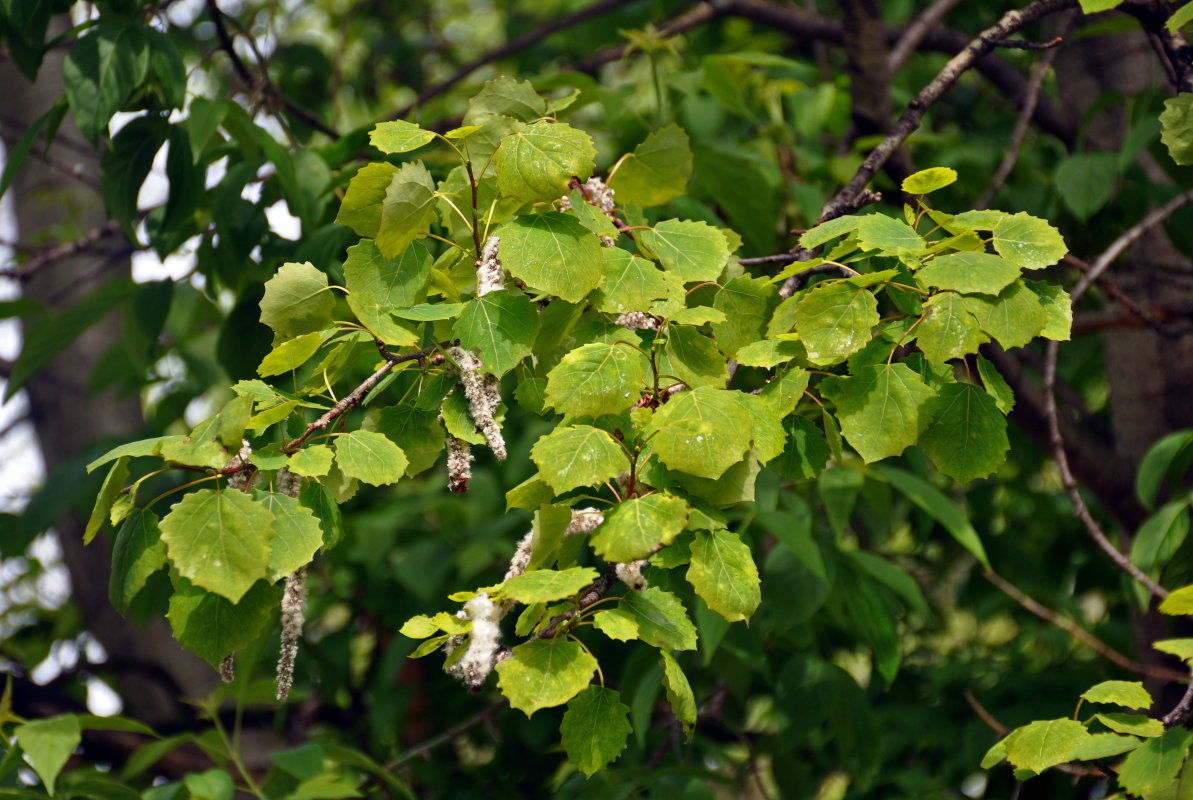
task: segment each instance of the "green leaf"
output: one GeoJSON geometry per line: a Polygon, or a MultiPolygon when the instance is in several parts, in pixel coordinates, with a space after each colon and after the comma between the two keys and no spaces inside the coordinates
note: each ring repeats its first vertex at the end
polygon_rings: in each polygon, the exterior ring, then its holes
{"type": "MultiPolygon", "coordinates": [[[[536,307],[528,297],[505,290],[493,291],[469,301],[455,324],[454,332],[466,349],[479,351],[485,370],[500,377],[532,353],[532,347],[539,330],[539,319],[536,307]]],[[[505,252],[505,243],[503,239],[503,256],[505,252]]]]}
{"type": "Polygon", "coordinates": [[[330,325],[335,300],[328,288],[328,276],[308,262],[304,263],[289,262],[283,265],[273,277],[265,283],[264,295],[261,301],[261,322],[269,326],[280,336],[291,337],[322,330],[330,325]]]}
{"type": "Polygon", "coordinates": [[[1043,331],[1048,319],[1040,298],[1021,281],[1015,281],[996,297],[977,295],[963,295],[961,299],[966,308],[976,317],[982,330],[993,337],[1007,350],[1024,346],[1043,331]]]}
{"type": "Polygon", "coordinates": [[[1164,25],[1170,33],[1175,33],[1193,20],[1193,2],[1186,2],[1174,11],[1164,25]]]}
{"type": "Polygon", "coordinates": [[[378,123],[369,134],[370,143],[385,154],[405,153],[420,148],[434,139],[434,132],[421,129],[417,124],[399,120],[378,123]]]}
{"type": "Polygon", "coordinates": [[[506,511],[516,508],[520,508],[533,511],[550,502],[556,496],[554,491],[537,473],[506,492],[506,511]]]}
{"type": "Polygon", "coordinates": [[[697,719],[697,709],[695,699],[690,684],[675,658],[665,649],[660,652],[664,668],[664,685],[669,703],[676,718],[684,728],[686,735],[690,737],[691,730],[695,726],[697,719]]]}
{"type": "Polygon", "coordinates": [[[631,202],[643,207],[660,205],[684,194],[693,169],[693,160],[689,137],[683,129],[673,123],[653,132],[624,159],[617,171],[609,180],[609,187],[615,191],[621,204],[631,202]]]}
{"type": "Polygon", "coordinates": [[[1131,736],[1123,736],[1111,733],[1100,733],[1092,735],[1072,749],[1069,754],[1072,760],[1100,760],[1121,754],[1136,749],[1141,743],[1140,739],[1131,736]]]}
{"type": "Polygon", "coordinates": [[[392,259],[407,250],[414,241],[428,233],[435,216],[435,184],[429,172],[421,162],[406,163],[395,173],[386,188],[375,242],[383,257],[392,259]]]}
{"type": "Polygon", "coordinates": [[[1120,733],[1136,735],[1146,737],[1153,737],[1161,735],[1165,730],[1161,721],[1141,714],[1116,713],[1098,713],[1093,717],[1112,730],[1120,733]]]}
{"type": "Polygon", "coordinates": [[[257,369],[258,376],[265,377],[287,374],[306,363],[317,351],[324,341],[323,331],[301,335],[282,342],[272,349],[262,360],[257,369]]]}
{"type": "Polygon", "coordinates": [[[738,349],[733,358],[742,366],[750,366],[770,369],[780,364],[788,362],[804,353],[804,348],[799,342],[784,340],[767,339],[754,342],[738,349]]]}
{"type": "Polygon", "coordinates": [[[649,440],[654,452],[669,469],[678,470],[697,477],[717,479],[731,466],[742,459],[750,445],[751,418],[731,392],[709,387],[701,387],[673,396],[669,402],[656,412],[646,433],[654,437],[649,440]]]}
{"type": "Polygon", "coordinates": [[[694,328],[672,322],[667,327],[667,337],[664,352],[676,377],[692,388],[723,386],[727,379],[727,358],[720,353],[711,339],[694,328]]]}
{"type": "Polygon", "coordinates": [[[332,548],[344,538],[343,522],[339,506],[328,488],[315,481],[306,481],[299,495],[299,502],[314,513],[319,522],[323,537],[324,548],[332,548]]]}
{"type": "Polygon", "coordinates": [[[227,771],[220,769],[211,769],[201,773],[190,773],[182,780],[187,793],[188,800],[233,800],[234,790],[234,785],[232,777],[227,771]]]}
{"type": "Polygon", "coordinates": [[[311,510],[301,505],[297,499],[275,492],[254,491],[254,497],[273,515],[271,550],[268,574],[269,582],[275,582],[293,573],[310,562],[322,543],[323,536],[318,520],[311,510]]]}
{"type": "Polygon", "coordinates": [[[323,773],[325,753],[321,746],[311,743],[289,750],[269,753],[270,758],[277,767],[287,774],[304,781],[314,778],[323,773]]]}
{"type": "Polygon", "coordinates": [[[712,324],[718,348],[732,358],[741,347],[763,338],[767,322],[774,307],[779,301],[777,289],[766,279],[744,276],[728,281],[714,297],[714,308],[726,314],[726,321],[712,324]]]}
{"type": "Polygon", "coordinates": [[[783,452],[775,459],[768,465],[788,480],[813,479],[822,472],[831,456],[829,448],[824,436],[812,420],[801,416],[789,416],[781,422],[786,435],[783,452]]]}
{"type": "Polygon", "coordinates": [[[138,211],[138,197],[145,180],[152,168],[156,155],[165,143],[170,133],[170,124],[160,117],[151,115],[132,120],[117,133],[100,162],[100,175],[104,204],[110,216],[120,222],[127,236],[135,240],[135,221],[138,211]]]}
{"type": "Polygon", "coordinates": [[[1159,117],[1161,125],[1161,140],[1167,147],[1171,157],[1179,165],[1193,165],[1193,93],[1181,92],[1176,97],[1165,99],[1164,110],[1159,117]]]}
{"type": "Polygon", "coordinates": [[[337,436],[335,440],[336,460],[340,469],[345,475],[375,486],[395,483],[401,480],[408,464],[407,458],[401,449],[383,434],[362,430],[337,436]]]}
{"type": "MultiPolygon", "coordinates": [[[[570,212],[588,231],[599,236],[607,236],[615,240],[619,237],[620,233],[612,219],[595,205],[587,200],[580,188],[575,188],[568,197],[571,208],[570,212]]],[[[594,198],[598,203],[600,198],[594,198]]],[[[605,248],[611,250],[617,248],[605,248]]]]}
{"type": "Polygon", "coordinates": [[[915,443],[930,421],[936,402],[936,395],[917,374],[903,363],[862,367],[855,376],[822,383],[822,394],[836,405],[836,415],[845,438],[867,463],[900,454],[909,446],[915,443]]]}
{"type": "Polygon", "coordinates": [[[926,194],[953,184],[957,179],[958,175],[954,169],[946,167],[932,167],[915,173],[904,179],[901,185],[904,192],[911,194],[926,194]]]}
{"type": "Polygon", "coordinates": [[[526,604],[555,601],[575,596],[599,577],[599,573],[590,567],[574,567],[562,570],[540,569],[527,571],[504,582],[501,587],[502,596],[526,604]]]}
{"type": "Polygon", "coordinates": [[[1187,755],[1193,736],[1193,731],[1180,726],[1169,728],[1160,736],[1148,740],[1128,755],[1122,763],[1118,775],[1118,782],[1121,787],[1132,794],[1143,797],[1149,796],[1166,788],[1174,781],[1187,755]]]}
{"type": "Polygon", "coordinates": [[[1070,340],[1073,315],[1071,298],[1061,285],[1037,281],[1030,281],[1026,285],[1039,297],[1048,321],[1038,335],[1061,342],[1070,340]]]}
{"type": "Polygon", "coordinates": [[[1055,175],[1055,185],[1067,207],[1083,222],[1104,207],[1110,198],[1118,179],[1118,154],[1105,152],[1069,154],[1058,164],[1055,175]]]}
{"type": "Polygon", "coordinates": [[[215,666],[227,655],[243,648],[255,641],[270,621],[278,600],[278,592],[264,581],[258,581],[235,603],[223,596],[203,590],[189,582],[181,582],[171,597],[167,616],[170,621],[175,638],[185,647],[215,666]]]}
{"type": "Polygon", "coordinates": [[[562,298],[570,303],[578,303],[600,284],[604,275],[605,260],[599,240],[571,216],[556,212],[548,212],[541,215],[522,215],[503,225],[497,233],[501,240],[501,263],[512,276],[523,281],[530,288],[562,298]]]}
{"type": "Polygon", "coordinates": [[[397,309],[390,313],[400,318],[418,322],[427,321],[436,321],[452,319],[459,317],[465,307],[464,303],[440,302],[438,303],[422,303],[406,308],[397,309]]]}
{"type": "Polygon", "coordinates": [[[1147,709],[1151,707],[1153,701],[1150,694],[1139,681],[1108,680],[1097,684],[1084,692],[1081,697],[1091,703],[1113,704],[1129,709],[1147,709]]]}
{"type": "Polygon", "coordinates": [[[167,550],[160,533],[158,516],[149,509],[134,509],[123,522],[117,534],[113,549],[109,588],[109,596],[114,607],[122,613],[126,612],[129,605],[145,585],[149,577],[165,565],[167,550]]]}
{"type": "Polygon", "coordinates": [[[22,133],[20,137],[7,153],[3,170],[0,174],[0,198],[6,193],[28,155],[44,130],[48,127],[52,131],[57,130],[68,108],[66,97],[61,97],[53,105],[22,133]]]}
{"type": "Polygon", "coordinates": [[[630,708],[620,702],[619,692],[591,684],[569,702],[560,727],[563,747],[572,765],[589,777],[616,759],[625,748],[631,728],[628,718],[630,708]]]}
{"type": "Polygon", "coordinates": [[[859,351],[869,343],[872,331],[879,321],[876,298],[871,291],[840,281],[826,281],[805,292],[797,304],[795,312],[796,330],[806,347],[809,359],[815,363],[826,364],[841,360],[859,351]]]}
{"type": "Polygon", "coordinates": [[[709,607],[730,622],[749,620],[761,601],[759,576],[750,548],[735,534],[725,530],[697,531],[691,546],[691,561],[686,578],[709,607]]]}
{"type": "Polygon", "coordinates": [[[124,490],[124,483],[129,476],[128,457],[121,457],[114,462],[103,483],[85,529],[84,544],[89,544],[103,525],[117,497],[124,490]]]}
{"type": "Polygon", "coordinates": [[[639,630],[637,618],[622,609],[601,610],[592,616],[593,626],[610,638],[619,641],[630,641],[637,638],[639,630]]]}
{"type": "Polygon", "coordinates": [[[536,93],[530,81],[518,81],[504,76],[486,82],[480,92],[469,101],[469,107],[464,119],[466,125],[479,125],[494,117],[507,117],[524,122],[531,122],[544,116],[547,112],[547,105],[543,98],[536,93]]]}
{"type": "Polygon", "coordinates": [[[612,478],[629,466],[626,452],[609,433],[585,424],[557,428],[537,441],[531,452],[531,458],[539,468],[542,478],[558,495],[579,487],[594,486],[612,478]]]}
{"type": "Polygon", "coordinates": [[[154,437],[120,445],[108,451],[102,456],[89,463],[85,468],[89,474],[99,467],[122,457],[134,457],[158,455],[162,446],[167,441],[177,441],[186,437],[179,435],[168,437],[154,437]]]}
{"type": "Polygon", "coordinates": [[[68,53],[62,67],[62,85],[80,131],[94,144],[106,133],[111,117],[124,106],[130,95],[146,78],[149,65],[149,48],[144,31],[135,26],[101,24],[79,37],[68,53]]]}
{"type": "Polygon", "coordinates": [[[1143,570],[1150,570],[1167,566],[1187,536],[1190,527],[1189,512],[1190,498],[1186,496],[1178,498],[1167,503],[1145,521],[1138,531],[1132,543],[1130,555],[1132,561],[1143,570]]]}
{"type": "Polygon", "coordinates": [[[219,594],[235,603],[260,579],[265,577],[270,557],[270,541],[273,535],[271,512],[242,492],[201,489],[189,494],[173,506],[160,524],[161,538],[166,543],[169,559],[181,575],[200,587],[219,594]]]}
{"type": "Polygon", "coordinates": [[[1193,614],[1193,585],[1189,585],[1174,591],[1160,603],[1159,609],[1162,613],[1173,615],[1184,615],[1193,614]]]}
{"type": "Polygon", "coordinates": [[[1007,423],[992,397],[979,387],[972,384],[959,382],[947,384],[941,388],[936,413],[920,440],[924,450],[940,471],[962,483],[992,474],[1005,460],[1009,447],[1006,431],[1007,423]]]}
{"type": "Polygon", "coordinates": [[[1178,639],[1169,639],[1152,642],[1154,649],[1177,656],[1180,659],[1189,663],[1193,662],[1193,638],[1180,638],[1178,639]]]}
{"type": "Polygon", "coordinates": [[[915,257],[923,254],[926,249],[924,241],[915,230],[903,221],[894,219],[883,214],[870,214],[862,217],[858,223],[857,230],[858,243],[865,250],[879,250],[897,256],[915,257]]]}
{"type": "Polygon", "coordinates": [[[1059,231],[1044,220],[1022,212],[1012,215],[1003,215],[996,220],[992,229],[995,251],[1010,263],[1022,269],[1040,269],[1057,263],[1068,251],[1059,231]]]}
{"type": "Polygon", "coordinates": [[[915,329],[917,343],[926,358],[935,364],[943,364],[950,360],[977,352],[980,345],[990,340],[981,331],[977,320],[967,309],[958,295],[952,292],[943,292],[932,297],[924,304],[922,321],[915,329]]]}
{"type": "Polygon", "coordinates": [[[513,707],[522,711],[529,717],[539,710],[564,704],[582,691],[590,682],[596,670],[597,662],[579,643],[568,637],[560,636],[525,643],[514,648],[512,657],[497,664],[498,686],[513,707]]]}
{"type": "Polygon", "coordinates": [[[875,473],[887,481],[922,510],[942,525],[958,543],[975,556],[984,567],[991,568],[979,536],[965,515],[954,502],[930,484],[912,473],[886,465],[879,465],[872,468],[875,473]]]}
{"type": "Polygon", "coordinates": [[[331,467],[333,459],[333,453],[330,447],[323,445],[308,445],[291,456],[288,463],[288,467],[292,473],[306,477],[315,477],[326,475],[331,467]]]}
{"type": "Polygon", "coordinates": [[[700,281],[714,281],[719,277],[730,255],[727,241],[720,231],[704,222],[672,219],[658,223],[653,229],[637,231],[637,240],[658,258],[665,270],[678,274],[685,282],[700,281]]]}
{"type": "Polygon", "coordinates": [[[771,410],[774,416],[781,418],[791,414],[805,393],[810,377],[807,371],[799,367],[790,367],[780,372],[764,386],[758,396],[771,410]]]}
{"type": "Polygon", "coordinates": [[[1006,757],[1017,769],[1028,769],[1039,774],[1050,767],[1072,760],[1070,752],[1089,738],[1089,734],[1084,725],[1072,719],[1038,720],[1015,730],[1006,739],[1006,757]]]}
{"type": "Polygon", "coordinates": [[[632,616],[638,625],[638,638],[663,650],[695,650],[697,641],[696,629],[689,619],[682,603],[675,595],[655,587],[649,587],[641,592],[630,592],[621,598],[618,608],[632,616]]]}
{"type": "Polygon", "coordinates": [[[382,216],[382,209],[388,188],[398,170],[396,166],[382,161],[364,165],[354,176],[349,183],[335,221],[351,228],[361,237],[372,238],[376,237],[380,228],[382,216]]]}
{"type": "Polygon", "coordinates": [[[81,729],[78,718],[70,713],[52,717],[30,721],[15,728],[15,737],[27,761],[41,779],[49,793],[53,794],[56,780],[75,749],[81,742],[81,729]]]}
{"type": "MultiPolygon", "coordinates": [[[[503,195],[524,202],[552,201],[566,194],[572,176],[584,182],[592,175],[596,153],[591,137],[567,124],[539,121],[506,135],[496,153],[494,161],[499,190],[503,195]]],[[[505,256],[503,239],[503,261],[505,256]]]]}
{"type": "Polygon", "coordinates": [[[671,543],[687,522],[687,505],[682,499],[660,493],[656,493],[643,497],[630,499],[618,504],[606,514],[605,521],[596,529],[590,540],[595,553],[606,561],[628,562],[647,557],[654,549],[671,543]]]}
{"type": "Polygon", "coordinates": [[[954,252],[942,255],[933,259],[915,273],[916,280],[928,286],[965,293],[978,293],[996,295],[1016,280],[1021,274],[1020,268],[997,255],[979,252],[954,252]]]}
{"type": "Polygon", "coordinates": [[[228,452],[215,441],[220,419],[218,415],[208,419],[196,426],[188,436],[163,442],[160,452],[161,458],[178,464],[215,469],[221,468],[228,459],[228,452]]]}
{"type": "Polygon", "coordinates": [[[602,281],[590,297],[593,306],[604,313],[619,314],[637,311],[649,311],[654,300],[667,298],[668,290],[664,274],[650,261],[615,247],[601,249],[605,261],[602,281]]]}
{"type": "Polygon", "coordinates": [[[1110,10],[1117,7],[1122,4],[1123,0],[1080,0],[1080,6],[1085,14],[1093,14],[1110,10]]]}
{"type": "Polygon", "coordinates": [[[647,383],[646,374],[650,367],[649,361],[639,350],[623,342],[606,343],[596,341],[569,352],[547,376],[546,400],[549,404],[562,413],[574,416],[598,417],[605,414],[617,414],[635,405],[647,383]]]}
{"type": "Polygon", "coordinates": [[[993,365],[979,354],[975,359],[977,363],[978,372],[985,390],[995,400],[996,406],[1002,414],[1009,414],[1015,404],[1013,392],[1005,380],[993,365]]]}
{"type": "Polygon", "coordinates": [[[391,316],[394,311],[408,308],[426,299],[434,258],[420,242],[414,242],[397,257],[392,259],[385,258],[372,240],[365,239],[348,249],[343,267],[348,305],[364,326],[384,343],[401,347],[416,344],[419,338],[409,328],[394,321],[391,316]]]}
{"type": "Polygon", "coordinates": [[[803,248],[811,250],[835,238],[854,231],[858,228],[861,218],[854,215],[846,215],[818,224],[800,236],[800,244],[803,248]]]}

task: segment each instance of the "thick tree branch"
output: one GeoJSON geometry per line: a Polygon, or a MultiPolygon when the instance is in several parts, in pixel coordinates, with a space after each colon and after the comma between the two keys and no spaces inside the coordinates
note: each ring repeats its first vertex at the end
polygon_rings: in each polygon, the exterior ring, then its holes
{"type": "Polygon", "coordinates": [[[1036,0],[1025,8],[1009,11],[994,25],[984,31],[956,56],[948,62],[938,75],[910,102],[908,108],[885,139],[866,159],[850,181],[822,210],[821,221],[832,219],[847,213],[850,206],[878,171],[910,135],[918,129],[926,112],[978,59],[991,51],[999,41],[1048,14],[1074,5],[1073,0],[1036,0]]]}
{"type": "Polygon", "coordinates": [[[1153,580],[1112,544],[1085,504],[1069,465],[1059,425],[1055,395],[1056,371],[1059,343],[1051,340],[1047,346],[1045,359],[1044,386],[1045,413],[1048,424],[1051,450],[1060,472],[1061,479],[1074,505],[1074,512],[1098,547],[1123,571],[1147,589],[1153,596],[1162,599],[1168,596],[1169,592],[1153,580]]]}
{"type": "Polygon", "coordinates": [[[30,260],[9,270],[0,270],[0,276],[26,281],[42,269],[56,262],[64,260],[90,249],[103,240],[120,232],[122,227],[116,220],[110,220],[73,241],[41,250],[30,260]]]}

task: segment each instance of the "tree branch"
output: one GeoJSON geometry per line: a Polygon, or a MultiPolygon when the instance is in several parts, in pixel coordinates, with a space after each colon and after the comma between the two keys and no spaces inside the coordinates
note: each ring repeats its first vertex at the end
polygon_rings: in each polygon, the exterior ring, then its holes
{"type": "Polygon", "coordinates": [[[1153,667],[1135,661],[1108,645],[1071,619],[1047,608],[1023,592],[1011,583],[993,571],[984,571],[983,576],[989,582],[1032,614],[1064,631],[1090,648],[1109,661],[1128,671],[1151,678],[1172,681],[1184,681],[1188,677],[1183,673],[1163,667],[1153,667]]]}
{"type": "Polygon", "coordinates": [[[821,222],[843,215],[877,172],[913,132],[918,129],[926,112],[978,59],[991,51],[998,42],[1027,25],[1050,13],[1074,5],[1074,0],[1036,0],[1025,8],[1009,11],[996,23],[970,42],[959,54],[949,61],[941,71],[909,104],[907,109],[883,142],[868,156],[849,183],[822,208],[821,222]]]}
{"type": "Polygon", "coordinates": [[[935,0],[915,21],[908,25],[891,50],[887,59],[887,70],[893,75],[899,71],[928,35],[955,6],[959,4],[960,0],[935,0]]]}
{"type": "Polygon", "coordinates": [[[554,18],[537,28],[520,35],[501,46],[462,66],[447,78],[422,90],[416,99],[390,116],[391,120],[405,119],[416,108],[445,92],[480,68],[535,45],[552,34],[566,29],[592,18],[637,1],[635,0],[603,0],[566,15],[554,18]]]}
{"type": "Polygon", "coordinates": [[[1059,425],[1055,395],[1056,371],[1059,342],[1049,341],[1046,349],[1044,379],[1045,413],[1048,425],[1052,455],[1059,468],[1061,479],[1074,505],[1074,512],[1086,528],[1087,532],[1097,545],[1118,567],[1148,590],[1153,596],[1162,599],[1168,596],[1169,592],[1153,580],[1112,544],[1093,517],[1083,499],[1069,466],[1059,425]]]}
{"type": "Polygon", "coordinates": [[[30,260],[10,270],[0,270],[0,276],[25,281],[42,269],[58,261],[69,258],[93,247],[101,241],[120,232],[122,227],[116,220],[110,220],[73,241],[41,250],[30,260]]]}
{"type": "Polygon", "coordinates": [[[1074,305],[1079,300],[1094,282],[1098,279],[1120,254],[1151,230],[1164,222],[1175,212],[1193,201],[1193,190],[1189,190],[1175,197],[1163,206],[1153,210],[1137,223],[1129,228],[1113,241],[1109,247],[1091,264],[1089,269],[1078,283],[1069,293],[1074,305]]]}

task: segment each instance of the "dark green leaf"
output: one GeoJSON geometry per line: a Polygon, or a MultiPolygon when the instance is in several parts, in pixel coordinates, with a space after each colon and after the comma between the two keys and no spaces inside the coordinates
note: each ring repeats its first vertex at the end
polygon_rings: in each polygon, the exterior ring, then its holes
{"type": "Polygon", "coordinates": [[[568,708],[563,717],[560,729],[563,747],[571,763],[587,776],[591,776],[617,758],[624,749],[631,729],[628,719],[630,709],[621,702],[619,692],[592,684],[568,702],[568,708]]]}

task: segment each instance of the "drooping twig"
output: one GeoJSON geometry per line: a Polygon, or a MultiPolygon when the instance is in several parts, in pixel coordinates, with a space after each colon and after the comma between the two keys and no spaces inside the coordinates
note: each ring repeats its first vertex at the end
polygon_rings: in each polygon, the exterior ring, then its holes
{"type": "Polygon", "coordinates": [[[1063,42],[1063,38],[1058,36],[1049,40],[1041,42],[1033,42],[1025,40],[1009,39],[995,40],[991,43],[997,48],[1010,49],[1016,49],[1028,51],[1042,51],[1054,49],[1063,42]]]}
{"type": "Polygon", "coordinates": [[[1009,11],[994,25],[984,31],[945,65],[938,75],[910,102],[907,109],[888,135],[869,155],[846,186],[822,208],[821,221],[828,220],[843,215],[877,172],[913,132],[918,129],[926,112],[976,61],[994,48],[994,42],[999,41],[1049,13],[1072,6],[1075,0],[1036,0],[1027,7],[1009,11]]]}
{"type": "Polygon", "coordinates": [[[908,25],[888,55],[887,62],[889,73],[893,75],[898,72],[914,52],[918,49],[925,38],[955,6],[959,4],[960,0],[936,0],[914,21],[908,25]]]}
{"type": "MultiPolygon", "coordinates": [[[[984,723],[1000,738],[1005,736],[1011,731],[977,700],[976,696],[967,688],[962,694],[967,703],[984,723]]],[[[1058,771],[1078,777],[1106,777],[1114,773],[1113,772],[1095,767],[1089,767],[1073,763],[1063,763],[1052,767],[1058,771]]]]}
{"type": "Polygon", "coordinates": [[[316,420],[310,423],[302,435],[289,443],[283,449],[287,454],[295,452],[314,432],[325,428],[353,407],[360,403],[370,390],[397,365],[406,362],[423,360],[436,349],[452,346],[454,342],[445,342],[424,348],[416,352],[398,355],[390,354],[383,346],[379,347],[385,360],[379,368],[352,391],[316,420]]]}
{"type": "MultiPolygon", "coordinates": [[[[1103,277],[1097,280],[1098,285],[1106,294],[1124,307],[1132,316],[1162,335],[1168,335],[1170,332],[1164,322],[1137,303],[1116,284],[1103,277]]],[[[1063,257],[1062,262],[1077,269],[1083,273],[1087,274],[1091,268],[1090,264],[1070,254],[1063,257]]]]}
{"type": "Polygon", "coordinates": [[[1018,159],[1022,145],[1028,131],[1039,100],[1043,82],[1059,51],[1050,48],[1035,66],[1028,87],[1027,94],[1003,156],[992,178],[975,205],[975,209],[983,209],[987,208],[1012,171],[1018,159]]]}
{"type": "Polygon", "coordinates": [[[467,719],[450,727],[442,732],[407,750],[400,756],[384,765],[389,772],[397,769],[409,762],[425,755],[434,749],[453,740],[474,727],[485,722],[496,713],[498,709],[505,707],[505,703],[499,702],[493,702],[467,719]]]}
{"type": "Polygon", "coordinates": [[[1066,454],[1064,442],[1060,432],[1055,394],[1056,372],[1059,342],[1049,341],[1046,349],[1044,375],[1045,416],[1047,421],[1052,455],[1057,464],[1061,479],[1074,505],[1074,512],[1086,528],[1087,532],[1101,550],[1121,569],[1142,585],[1154,596],[1162,599],[1168,596],[1168,591],[1153,580],[1112,544],[1086,505],[1071,471],[1066,454]]]}
{"type": "Polygon", "coordinates": [[[536,44],[552,34],[564,30],[594,17],[629,4],[637,0],[603,0],[568,14],[554,18],[539,27],[518,36],[506,43],[463,65],[445,79],[424,89],[415,100],[391,115],[390,120],[405,119],[413,110],[432,99],[444,93],[477,70],[484,66],[519,52],[536,44]]]}
{"type": "MultiPolygon", "coordinates": [[[[656,26],[657,32],[664,38],[669,38],[710,20],[724,13],[723,4],[702,2],[692,9],[656,26]]],[[[619,60],[624,57],[629,48],[628,43],[608,48],[571,64],[565,69],[588,73],[592,73],[605,65],[619,60]]]]}
{"type": "Polygon", "coordinates": [[[1193,201],[1193,190],[1189,190],[1175,197],[1163,206],[1153,210],[1142,219],[1118,236],[1104,252],[1091,264],[1089,269],[1078,283],[1069,293],[1074,305],[1117,258],[1120,254],[1151,230],[1164,222],[1178,210],[1193,201]]]}
{"type": "Polygon", "coordinates": [[[1110,646],[1071,619],[1055,612],[1036,601],[1001,576],[991,571],[987,571],[982,574],[989,582],[1032,614],[1062,630],[1081,642],[1109,661],[1128,671],[1151,678],[1181,681],[1188,676],[1180,672],[1162,667],[1154,667],[1137,662],[1110,646]]]}

